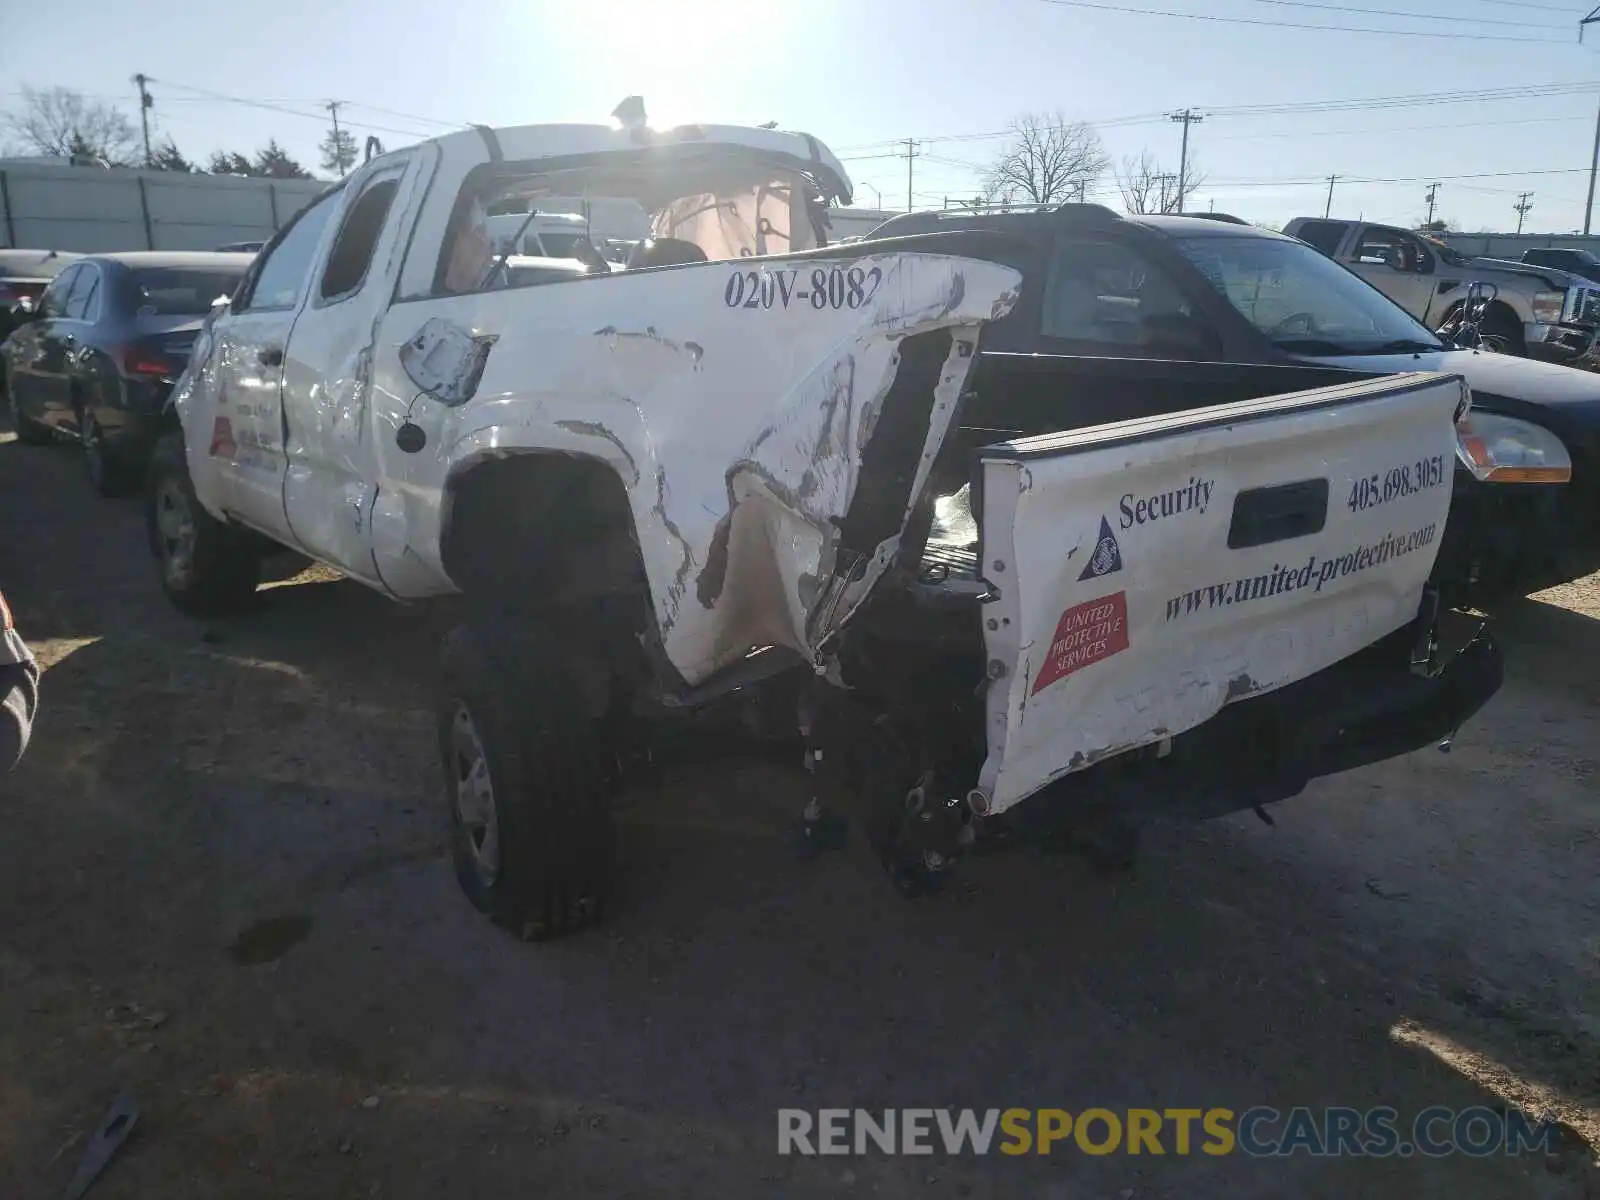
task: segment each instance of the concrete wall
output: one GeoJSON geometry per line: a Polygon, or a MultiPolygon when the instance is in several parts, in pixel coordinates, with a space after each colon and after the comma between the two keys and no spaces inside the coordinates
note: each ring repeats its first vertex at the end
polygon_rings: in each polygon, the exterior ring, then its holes
{"type": "Polygon", "coordinates": [[[1525,249],[1551,247],[1585,249],[1600,256],[1600,236],[1588,236],[1569,234],[1472,234],[1452,232],[1440,235],[1448,244],[1466,254],[1490,257],[1517,259],[1525,249]]]}
{"type": "Polygon", "coordinates": [[[0,243],[7,247],[52,249],[85,253],[130,250],[209,250],[227,242],[264,239],[329,185],[319,180],[277,180],[150,171],[40,165],[0,161],[0,243]]]}

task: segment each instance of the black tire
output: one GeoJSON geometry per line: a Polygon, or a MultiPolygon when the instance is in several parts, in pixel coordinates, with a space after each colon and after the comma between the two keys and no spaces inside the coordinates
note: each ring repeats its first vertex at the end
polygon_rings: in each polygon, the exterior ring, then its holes
{"type": "Polygon", "coordinates": [[[192,616],[217,616],[245,609],[252,601],[259,581],[260,563],[254,548],[242,533],[213,518],[197,500],[188,470],[182,433],[164,435],[154,449],[147,478],[146,523],[151,551],[157,562],[163,591],[176,608],[192,616]],[[174,530],[174,523],[187,520],[187,531],[174,530]]]}
{"type": "Polygon", "coordinates": [[[8,408],[16,437],[19,442],[29,445],[47,445],[52,439],[51,429],[24,415],[16,398],[9,385],[9,381],[5,379],[4,384],[8,408]]]}
{"type": "Polygon", "coordinates": [[[127,494],[137,486],[138,478],[133,464],[106,445],[103,431],[91,409],[81,408],[79,418],[80,443],[90,484],[102,496],[113,497],[127,494]]]}
{"type": "Polygon", "coordinates": [[[1480,338],[1488,345],[1492,345],[1496,352],[1514,356],[1525,357],[1527,353],[1523,329],[1515,314],[1499,308],[1492,308],[1485,316],[1479,327],[1480,338]]]}
{"type": "Polygon", "coordinates": [[[530,633],[511,622],[485,619],[457,627],[444,639],[437,709],[438,730],[456,876],[473,906],[525,941],[543,941],[574,933],[599,921],[612,884],[615,844],[601,720],[592,719],[574,699],[582,692],[578,671],[586,659],[554,639],[530,633]],[[480,791],[470,791],[480,771],[489,788],[487,807],[480,791]],[[484,854],[491,834],[485,817],[494,824],[494,861],[484,854]]]}

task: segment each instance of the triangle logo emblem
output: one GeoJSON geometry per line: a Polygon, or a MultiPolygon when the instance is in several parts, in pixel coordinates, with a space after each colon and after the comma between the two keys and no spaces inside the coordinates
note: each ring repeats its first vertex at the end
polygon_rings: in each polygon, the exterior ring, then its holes
{"type": "Polygon", "coordinates": [[[1123,565],[1119,545],[1106,517],[1102,516],[1099,534],[1094,550],[1078,581],[1082,581],[1103,577],[1121,570],[1123,565]]]}

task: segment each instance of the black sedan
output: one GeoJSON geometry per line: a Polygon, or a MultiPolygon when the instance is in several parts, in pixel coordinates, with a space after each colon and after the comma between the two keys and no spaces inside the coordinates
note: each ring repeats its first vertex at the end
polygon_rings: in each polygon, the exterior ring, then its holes
{"type": "Polygon", "coordinates": [[[894,217],[868,234],[861,246],[902,238],[906,249],[935,249],[1002,262],[1025,277],[1018,303],[1006,317],[985,327],[981,361],[970,376],[964,423],[1001,429],[1006,436],[1086,426],[1402,372],[1435,371],[1462,375],[1472,390],[1473,408],[1458,457],[1450,522],[1440,548],[1438,573],[1458,602],[1490,604],[1600,570],[1600,374],[1447,344],[1364,280],[1303,242],[1229,219],[1119,215],[1090,204],[1008,214],[915,213],[894,217]]]}
{"type": "Polygon", "coordinates": [[[50,250],[0,249],[0,340],[23,320],[49,284],[62,270],[81,259],[81,255],[50,250]]]}
{"type": "Polygon", "coordinates": [[[253,255],[206,252],[132,252],[89,256],[63,270],[40,297],[32,319],[16,328],[0,347],[13,425],[20,441],[40,444],[59,434],[80,442],[92,484],[103,494],[112,495],[133,486],[143,468],[166,396],[183,369],[204,319],[217,301],[230,295],[253,260],[253,255]]]}

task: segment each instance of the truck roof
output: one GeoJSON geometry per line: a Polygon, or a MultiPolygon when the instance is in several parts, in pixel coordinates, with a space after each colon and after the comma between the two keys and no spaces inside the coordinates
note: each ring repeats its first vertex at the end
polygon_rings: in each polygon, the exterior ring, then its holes
{"type": "Polygon", "coordinates": [[[1170,237],[1184,236],[1257,237],[1278,240],[1294,240],[1278,233],[1228,219],[1195,216],[1118,214],[1105,206],[1094,204],[1066,204],[1058,206],[1002,213],[975,213],[967,211],[938,211],[901,214],[876,227],[867,237],[874,238],[971,229],[1005,229],[1057,227],[1064,223],[1081,227],[1106,226],[1128,223],[1139,225],[1170,237]]]}
{"type": "Polygon", "coordinates": [[[692,154],[719,147],[746,152],[748,156],[769,158],[791,169],[807,172],[844,205],[852,199],[852,184],[840,160],[818,139],[806,133],[728,125],[690,124],[661,129],[587,124],[544,124],[497,128],[479,126],[429,139],[443,147],[481,140],[491,159],[518,162],[632,152],[648,147],[664,159],[677,153],[692,154]]]}

